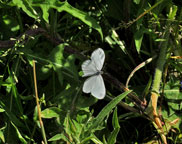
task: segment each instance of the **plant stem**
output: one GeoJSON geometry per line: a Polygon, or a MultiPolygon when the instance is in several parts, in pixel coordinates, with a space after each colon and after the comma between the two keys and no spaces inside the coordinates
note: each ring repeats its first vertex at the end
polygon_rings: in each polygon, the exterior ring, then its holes
{"type": "Polygon", "coordinates": [[[163,37],[165,40],[165,42],[162,42],[160,46],[160,53],[158,58],[156,67],[154,77],[152,88],[151,97],[150,103],[152,107],[152,112],[151,114],[152,118],[157,126],[158,131],[161,136],[162,140],[164,144],[167,144],[166,136],[164,134],[162,124],[160,119],[158,115],[157,108],[157,104],[159,93],[160,86],[162,78],[162,75],[163,71],[167,56],[168,42],[170,32],[169,31],[170,26],[170,22],[169,22],[166,27],[166,29],[164,33],[163,37]]]}
{"type": "Polygon", "coordinates": [[[45,144],[47,144],[47,142],[46,135],[43,123],[41,116],[41,109],[39,103],[38,92],[37,88],[36,73],[35,62],[33,59],[33,68],[34,82],[35,91],[36,101],[38,113],[38,116],[41,129],[42,134],[44,141],[45,144]]]}
{"type": "Polygon", "coordinates": [[[160,84],[162,76],[164,65],[166,61],[167,53],[167,48],[169,35],[169,31],[166,31],[164,35],[164,37],[166,40],[166,41],[162,43],[160,47],[161,47],[161,50],[158,58],[156,67],[155,72],[154,78],[153,82],[152,91],[158,94],[159,94],[160,84]]]}

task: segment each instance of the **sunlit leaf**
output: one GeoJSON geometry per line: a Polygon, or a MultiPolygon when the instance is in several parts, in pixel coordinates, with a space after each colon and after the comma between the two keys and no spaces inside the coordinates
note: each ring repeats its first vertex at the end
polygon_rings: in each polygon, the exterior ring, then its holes
{"type": "Polygon", "coordinates": [[[41,112],[41,117],[44,118],[48,118],[46,119],[57,117],[58,119],[59,115],[60,117],[61,111],[59,108],[55,107],[49,107],[51,108],[47,108],[42,111],[41,112]]]}
{"type": "Polygon", "coordinates": [[[26,14],[35,19],[38,17],[37,13],[33,8],[31,5],[31,3],[27,0],[13,0],[13,3],[17,6],[21,8],[22,8],[22,9],[26,14]]]}
{"type": "Polygon", "coordinates": [[[128,94],[132,91],[129,91],[125,92],[120,95],[116,97],[104,107],[93,121],[93,123],[90,129],[93,129],[100,125],[100,124],[103,120],[111,111],[121,100],[127,96],[127,94],[128,94]]]}

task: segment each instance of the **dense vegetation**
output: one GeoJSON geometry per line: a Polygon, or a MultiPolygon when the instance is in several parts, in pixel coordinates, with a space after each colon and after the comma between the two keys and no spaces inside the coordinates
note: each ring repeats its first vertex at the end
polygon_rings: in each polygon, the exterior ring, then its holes
{"type": "Polygon", "coordinates": [[[181,123],[182,109],[182,60],[182,48],[181,44],[182,34],[182,27],[181,23],[182,15],[181,0],[85,0],[73,1],[69,0],[65,1],[53,0],[1,0],[0,5],[0,121],[0,143],[15,144],[38,144],[42,143],[59,144],[63,143],[72,144],[87,144],[91,143],[100,144],[105,144],[124,143],[128,144],[151,143],[170,143],[178,144],[182,143],[182,127],[181,123]],[[85,78],[82,78],[83,73],[81,67],[83,61],[90,58],[90,54],[99,47],[103,49],[106,56],[103,71],[103,77],[105,84],[107,93],[104,99],[99,100],[90,95],[82,92],[82,88],[85,78]]]}

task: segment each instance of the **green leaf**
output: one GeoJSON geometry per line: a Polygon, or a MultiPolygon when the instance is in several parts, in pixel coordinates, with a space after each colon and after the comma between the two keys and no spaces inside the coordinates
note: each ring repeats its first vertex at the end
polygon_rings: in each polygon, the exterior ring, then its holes
{"type": "Polygon", "coordinates": [[[78,131],[75,125],[71,119],[69,115],[70,114],[68,114],[65,119],[64,122],[63,126],[64,124],[64,129],[69,136],[69,137],[73,137],[77,139],[78,141],[78,137],[74,137],[75,135],[78,131]]]}
{"type": "Polygon", "coordinates": [[[1,101],[0,102],[0,107],[5,110],[6,115],[9,117],[10,121],[12,121],[15,125],[19,127],[23,127],[24,129],[25,125],[13,114],[5,104],[1,101]]]}
{"type": "Polygon", "coordinates": [[[43,18],[48,24],[49,22],[49,11],[48,13],[49,9],[49,6],[47,5],[40,5],[40,7],[43,13],[43,18]]]}
{"type": "Polygon", "coordinates": [[[7,37],[9,39],[11,37],[15,37],[17,33],[20,28],[20,27],[18,23],[16,18],[12,16],[8,15],[3,15],[2,17],[1,15],[0,24],[1,30],[1,34],[3,34],[3,36],[6,40],[7,37]]]}
{"type": "Polygon", "coordinates": [[[19,139],[22,143],[23,144],[27,144],[28,143],[23,137],[20,132],[16,126],[12,121],[11,123],[15,129],[18,137],[19,139]]]}
{"type": "Polygon", "coordinates": [[[53,65],[54,64],[56,68],[61,68],[63,65],[64,55],[63,57],[64,47],[68,44],[60,44],[56,46],[51,52],[49,56],[51,61],[52,63],[53,61],[53,65]]]}
{"type": "Polygon", "coordinates": [[[174,5],[170,8],[170,11],[168,17],[169,19],[174,20],[177,12],[178,7],[174,5]]]}
{"type": "Polygon", "coordinates": [[[81,144],[85,144],[87,142],[91,140],[96,144],[104,144],[93,134],[90,135],[92,136],[86,137],[83,141],[82,139],[81,144]]]}
{"type": "Polygon", "coordinates": [[[4,132],[0,130],[0,138],[3,143],[5,143],[5,138],[3,133],[4,132]]]}
{"type": "Polygon", "coordinates": [[[11,92],[12,96],[14,96],[17,106],[19,110],[20,114],[23,114],[23,109],[22,104],[20,99],[19,94],[17,90],[15,79],[15,75],[12,74],[14,74],[11,69],[11,72],[8,66],[9,79],[8,77],[9,83],[11,83],[12,87],[11,88],[11,92]]]}
{"type": "Polygon", "coordinates": [[[132,91],[129,91],[125,92],[115,98],[104,107],[93,121],[90,129],[93,130],[99,126],[100,124],[101,123],[102,123],[104,119],[111,111],[114,107],[116,107],[117,104],[131,92],[132,91]]]}
{"type": "Polygon", "coordinates": [[[143,38],[144,33],[143,32],[143,28],[139,30],[134,34],[134,36],[135,44],[137,52],[140,53],[140,50],[143,38]]]}
{"type": "Polygon", "coordinates": [[[62,133],[61,134],[57,134],[50,138],[48,141],[56,141],[62,139],[66,141],[67,141],[67,137],[62,133]]]}
{"type": "Polygon", "coordinates": [[[111,36],[115,42],[121,49],[124,53],[126,53],[126,49],[124,45],[124,42],[120,40],[119,36],[118,35],[114,29],[112,29],[112,33],[111,36]]]}
{"type": "Polygon", "coordinates": [[[112,120],[112,124],[114,129],[109,136],[108,140],[108,144],[112,144],[116,143],[116,139],[119,131],[120,129],[120,127],[117,113],[117,107],[116,107],[113,114],[112,120]]]}
{"type": "Polygon", "coordinates": [[[69,13],[73,16],[79,19],[89,26],[95,29],[99,32],[102,39],[103,39],[103,35],[102,30],[100,26],[95,19],[91,17],[86,13],[75,8],[71,6],[68,2],[64,2],[64,5],[58,9],[58,11],[62,11],[63,10],[69,13]]]}
{"type": "Polygon", "coordinates": [[[124,43],[124,41],[121,41],[118,35],[114,29],[112,29],[111,34],[106,37],[105,36],[105,40],[113,49],[115,46],[115,45],[119,46],[124,53],[126,54],[126,49],[124,43]]]}
{"type": "Polygon", "coordinates": [[[22,9],[26,14],[35,19],[39,18],[38,17],[37,13],[33,8],[31,5],[31,2],[30,4],[28,0],[13,0],[13,3],[18,7],[22,8],[22,9]]]}
{"type": "Polygon", "coordinates": [[[114,129],[116,128],[120,128],[119,122],[118,119],[117,111],[117,107],[116,107],[113,114],[112,120],[112,124],[114,129]]]}
{"type": "Polygon", "coordinates": [[[133,0],[134,3],[139,4],[140,2],[140,0],[133,0]]]}
{"type": "Polygon", "coordinates": [[[79,19],[86,24],[91,27],[98,31],[100,35],[102,40],[103,40],[103,35],[102,30],[100,26],[94,18],[89,15],[89,14],[78,9],[70,5],[67,1],[63,2],[58,1],[54,0],[51,1],[47,0],[43,1],[45,2],[39,3],[34,4],[32,5],[37,6],[41,7],[41,8],[43,12],[43,17],[46,22],[48,22],[48,11],[50,8],[54,8],[55,9],[59,12],[65,11],[66,12],[79,19]]]}
{"type": "Polygon", "coordinates": [[[64,48],[66,44],[61,44],[57,46],[51,51],[51,52],[49,56],[51,58],[49,58],[53,65],[54,69],[56,72],[58,76],[59,81],[62,85],[63,83],[63,81],[62,68],[65,60],[63,55],[64,49],[64,48]]]}
{"type": "Polygon", "coordinates": [[[116,139],[119,131],[120,129],[121,128],[117,128],[113,130],[108,139],[108,144],[112,144],[116,143],[116,139]]]}
{"type": "Polygon", "coordinates": [[[61,113],[61,110],[59,108],[55,107],[49,107],[51,108],[47,108],[41,112],[42,119],[43,118],[48,118],[46,119],[57,117],[59,117],[61,113]]]}
{"type": "Polygon", "coordinates": [[[74,79],[73,83],[74,82],[77,81],[78,83],[79,78],[77,68],[75,64],[75,56],[74,55],[70,55],[66,58],[66,62],[64,64],[64,68],[66,71],[65,70],[66,73],[65,74],[70,78],[74,79]]]}
{"type": "Polygon", "coordinates": [[[178,81],[170,81],[166,84],[164,90],[165,88],[164,92],[166,101],[167,101],[169,108],[169,114],[175,113],[173,112],[176,111],[180,110],[179,107],[179,106],[181,102],[182,93],[180,93],[179,86],[180,81],[176,80],[178,81]]]}
{"type": "Polygon", "coordinates": [[[0,109],[0,113],[3,112],[5,112],[5,110],[1,108],[0,109]]]}

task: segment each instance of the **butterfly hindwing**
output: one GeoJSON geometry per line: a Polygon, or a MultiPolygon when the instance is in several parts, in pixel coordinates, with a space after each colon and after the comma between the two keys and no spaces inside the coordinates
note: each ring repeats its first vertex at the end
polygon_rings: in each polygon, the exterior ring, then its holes
{"type": "Polygon", "coordinates": [[[92,76],[88,78],[87,78],[85,82],[84,83],[83,88],[83,92],[87,93],[91,93],[92,90],[96,80],[96,76],[92,76]]]}
{"type": "Polygon", "coordinates": [[[96,78],[95,79],[95,83],[97,84],[93,85],[91,92],[91,94],[95,97],[99,99],[103,99],[105,97],[106,91],[104,82],[102,77],[100,74],[95,76],[96,78]]]}
{"type": "Polygon", "coordinates": [[[83,92],[88,93],[90,93],[95,97],[99,99],[103,99],[105,95],[106,92],[104,82],[102,77],[99,73],[99,75],[95,75],[90,77],[87,79],[86,80],[84,83],[83,88],[83,92]]]}

